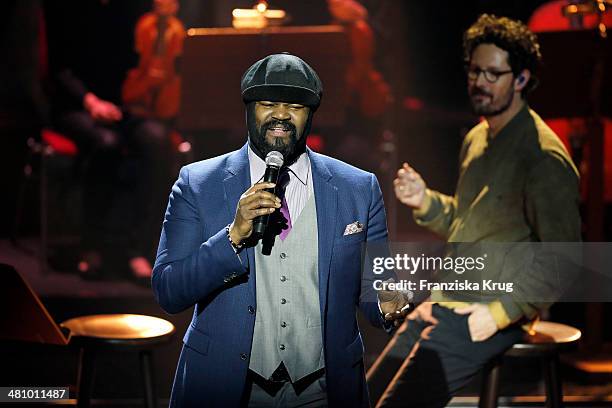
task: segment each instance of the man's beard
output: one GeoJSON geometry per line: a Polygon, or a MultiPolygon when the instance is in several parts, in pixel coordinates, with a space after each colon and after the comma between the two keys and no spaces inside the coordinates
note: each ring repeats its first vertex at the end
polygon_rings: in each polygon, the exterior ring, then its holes
{"type": "Polygon", "coordinates": [[[500,98],[501,104],[493,102],[493,95],[479,88],[474,87],[469,96],[473,112],[477,115],[481,116],[490,117],[498,115],[506,111],[512,103],[514,96],[514,87],[510,87],[507,93],[500,98]],[[490,102],[487,104],[479,104],[474,102],[473,97],[479,95],[488,96],[490,102]]]}
{"type": "Polygon", "coordinates": [[[284,164],[288,166],[295,162],[300,155],[306,151],[306,137],[303,136],[298,138],[296,126],[287,121],[272,120],[265,123],[257,130],[255,125],[249,124],[249,139],[251,146],[256,154],[264,160],[268,153],[272,151],[278,151],[284,156],[284,164]],[[271,144],[266,137],[267,129],[281,127],[286,131],[290,131],[289,139],[275,138],[271,144]]]}

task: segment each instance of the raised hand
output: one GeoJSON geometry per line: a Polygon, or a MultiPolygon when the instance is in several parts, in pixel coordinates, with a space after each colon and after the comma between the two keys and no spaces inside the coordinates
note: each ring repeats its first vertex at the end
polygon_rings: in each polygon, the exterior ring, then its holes
{"type": "Polygon", "coordinates": [[[426,192],[426,185],[419,173],[418,173],[406,163],[397,171],[397,177],[394,181],[394,189],[397,199],[404,204],[415,209],[419,209],[423,205],[426,192]]]}

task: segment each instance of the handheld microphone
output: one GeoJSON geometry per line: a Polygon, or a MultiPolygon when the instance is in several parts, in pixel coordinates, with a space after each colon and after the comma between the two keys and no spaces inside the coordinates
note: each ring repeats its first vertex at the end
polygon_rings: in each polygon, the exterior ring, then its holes
{"type": "MultiPolygon", "coordinates": [[[[272,151],[267,154],[265,161],[266,167],[264,177],[262,181],[263,182],[277,183],[280,169],[284,163],[283,155],[277,151],[272,151]]],[[[263,235],[268,224],[270,214],[266,214],[258,216],[254,219],[252,236],[256,239],[260,239],[263,235]]],[[[274,189],[266,189],[264,190],[274,194],[274,189]]]]}

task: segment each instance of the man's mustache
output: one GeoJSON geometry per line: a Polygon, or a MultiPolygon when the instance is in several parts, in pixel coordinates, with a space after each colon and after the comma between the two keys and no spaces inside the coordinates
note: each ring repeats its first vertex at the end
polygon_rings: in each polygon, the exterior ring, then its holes
{"type": "Polygon", "coordinates": [[[295,125],[290,122],[286,120],[283,121],[279,120],[272,120],[270,121],[265,123],[261,126],[261,130],[262,136],[268,130],[272,128],[278,128],[283,130],[284,131],[291,131],[295,133],[296,129],[295,125]]]}
{"type": "Polygon", "coordinates": [[[484,96],[491,97],[493,96],[489,93],[479,88],[474,88],[470,93],[471,96],[484,96]]]}

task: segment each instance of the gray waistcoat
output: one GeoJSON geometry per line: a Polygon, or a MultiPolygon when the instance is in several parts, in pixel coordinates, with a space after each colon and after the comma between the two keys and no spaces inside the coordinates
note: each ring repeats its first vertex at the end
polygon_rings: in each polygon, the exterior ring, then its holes
{"type": "Polygon", "coordinates": [[[271,254],[267,256],[261,254],[261,242],[255,247],[256,277],[256,295],[257,301],[256,316],[249,369],[268,379],[283,361],[293,382],[317,370],[324,367],[318,281],[318,248],[316,208],[314,194],[312,194],[285,240],[276,237],[271,254]]]}

